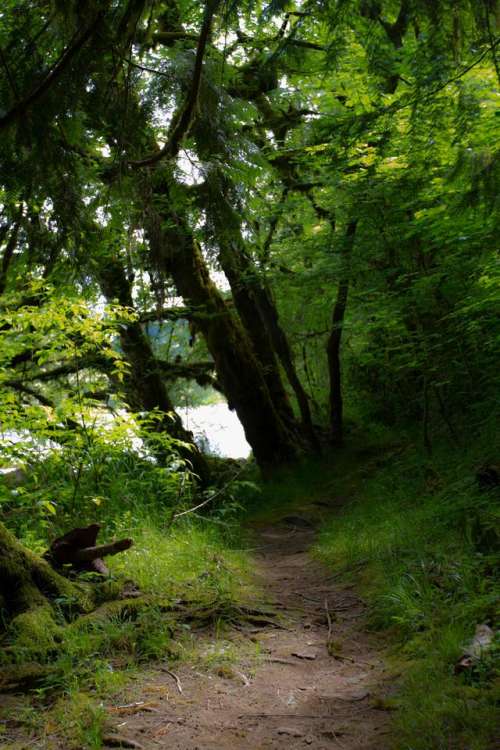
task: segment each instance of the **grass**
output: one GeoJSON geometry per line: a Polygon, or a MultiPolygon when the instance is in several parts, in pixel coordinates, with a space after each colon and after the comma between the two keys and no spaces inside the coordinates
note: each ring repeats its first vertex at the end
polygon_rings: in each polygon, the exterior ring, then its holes
{"type": "Polygon", "coordinates": [[[149,664],[159,661],[197,660],[199,667],[229,664],[235,654],[223,644],[227,624],[245,616],[245,607],[255,607],[259,596],[253,580],[248,554],[241,548],[246,545],[235,519],[234,501],[232,497],[209,518],[188,515],[172,524],[172,510],[192,505],[191,490],[176,467],[167,470],[118,449],[98,446],[86,464],[72,467],[71,457],[56,453],[35,463],[23,488],[2,487],[0,497],[9,526],[26,545],[39,554],[48,547],[50,540],[73,526],[99,521],[104,527],[99,538],[133,537],[134,545],[129,551],[108,559],[112,580],[102,587],[102,613],[66,623],[61,614],[57,640],[43,638],[44,623],[35,621],[32,639],[3,641],[0,668],[21,673],[35,662],[41,671],[20,709],[8,705],[0,710],[0,743],[7,748],[25,748],[28,736],[38,736],[46,747],[100,748],[108,716],[102,708],[103,702],[113,702],[149,664]],[[107,601],[128,579],[141,591],[141,606],[124,613],[119,602],[107,601]],[[202,654],[197,647],[199,626],[211,629],[215,642],[213,653],[202,654]]]}
{"type": "Polygon", "coordinates": [[[386,631],[391,642],[394,666],[402,675],[396,701],[399,709],[395,717],[396,745],[399,750],[491,749],[499,715],[494,706],[500,696],[497,660],[499,651],[497,643],[473,670],[463,675],[454,675],[454,667],[479,623],[498,626],[499,580],[493,573],[498,567],[499,517],[498,494],[480,492],[474,478],[474,467],[492,445],[486,442],[468,451],[451,451],[449,447],[437,448],[431,458],[412,446],[398,456],[388,457],[384,466],[359,478],[357,488],[343,511],[324,526],[315,550],[316,555],[343,576],[356,582],[369,604],[371,626],[386,631]]]}
{"type": "Polygon", "coordinates": [[[128,551],[110,560],[112,572],[132,579],[143,592],[165,597],[178,597],[204,605],[216,600],[228,606],[249,598],[254,592],[251,583],[250,566],[247,554],[235,547],[242,541],[224,527],[199,520],[180,522],[166,533],[155,524],[154,520],[143,521],[118,525],[118,533],[132,536],[135,545],[128,551]]]}
{"type": "MultiPolygon", "coordinates": [[[[96,485],[96,459],[79,478],[79,522],[103,521],[105,539],[111,535],[134,537],[134,548],[109,560],[113,580],[132,579],[148,599],[148,606],[127,617],[107,611],[104,617],[80,621],[62,629],[61,641],[40,646],[38,654],[15,643],[7,659],[22,665],[33,658],[51,669],[13,712],[12,704],[0,709],[0,740],[5,748],[20,749],[28,736],[69,748],[99,749],[108,719],[102,703],[113,702],[152,661],[184,659],[231,677],[231,664],[242,655],[234,642],[225,640],[228,624],[259,597],[239,523],[262,525],[298,511],[330,515],[321,532],[314,553],[346,580],[354,581],[369,604],[371,626],[386,633],[395,672],[399,672],[394,717],[397,750],[491,750],[499,694],[496,644],[473,669],[459,676],[453,668],[479,623],[495,626],[499,584],[493,573],[498,563],[498,495],[479,491],[474,478],[475,468],[492,449],[493,440],[476,441],[468,451],[436,446],[431,458],[406,441],[380,431],[370,439],[352,440],[346,449],[281,473],[265,483],[242,480],[205,520],[191,515],[170,526],[172,507],[179,497],[176,476],[143,461],[135,462],[127,455],[112,455],[100,486],[96,485]],[[182,617],[181,609],[209,613],[215,642],[198,646],[194,621],[182,617]],[[342,499],[334,516],[323,505],[342,499]],[[19,724],[13,728],[5,720],[14,714],[19,724]]],[[[61,458],[41,464],[25,495],[4,494],[15,532],[37,552],[47,546],[47,540],[69,526],[74,500],[71,472],[61,472],[61,458]],[[38,498],[39,516],[27,511],[38,498]]]]}

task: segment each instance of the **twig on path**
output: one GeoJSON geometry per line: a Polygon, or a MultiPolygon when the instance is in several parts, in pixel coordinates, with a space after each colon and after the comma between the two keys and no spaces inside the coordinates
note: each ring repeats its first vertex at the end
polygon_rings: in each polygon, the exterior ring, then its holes
{"type": "Polygon", "coordinates": [[[152,702],[137,701],[139,702],[133,702],[133,703],[115,706],[109,706],[107,709],[109,712],[119,714],[133,714],[141,712],[151,712],[155,713],[158,712],[157,704],[152,702]]]}
{"type": "Polygon", "coordinates": [[[340,740],[338,735],[331,729],[328,731],[332,733],[331,734],[335,742],[342,748],[344,748],[345,747],[341,741],[340,740]]]}
{"type": "Polygon", "coordinates": [[[330,653],[330,647],[332,639],[332,630],[333,626],[328,604],[328,600],[325,596],[325,601],[324,603],[326,614],[328,626],[327,647],[328,652],[330,653]]]}
{"type": "Polygon", "coordinates": [[[170,676],[175,680],[178,690],[180,694],[183,694],[183,691],[182,684],[178,676],[173,672],[167,668],[163,666],[162,665],[161,670],[170,676]]]}
{"type": "Polygon", "coordinates": [[[350,657],[338,654],[337,653],[334,657],[334,658],[340,660],[348,661],[354,664],[358,664],[366,666],[368,666],[373,669],[378,665],[359,659],[357,659],[350,657]]]}
{"type": "Polygon", "coordinates": [[[242,680],[245,687],[247,687],[251,685],[250,681],[246,675],[244,673],[237,670],[234,670],[235,674],[239,676],[242,680]]]}

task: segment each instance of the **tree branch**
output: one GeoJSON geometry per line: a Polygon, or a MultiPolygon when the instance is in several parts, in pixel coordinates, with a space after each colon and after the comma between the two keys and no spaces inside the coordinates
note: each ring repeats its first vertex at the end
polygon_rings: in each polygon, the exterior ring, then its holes
{"type": "Polygon", "coordinates": [[[241,44],[247,44],[259,49],[265,46],[270,46],[274,42],[278,40],[282,40],[281,44],[281,48],[288,46],[293,46],[318,51],[326,51],[326,46],[300,39],[296,39],[290,36],[283,38],[283,35],[275,37],[271,39],[259,39],[246,34],[241,31],[237,32],[238,39],[241,44]]]}
{"type": "MultiPolygon", "coordinates": [[[[38,382],[43,383],[69,376],[86,369],[95,369],[107,376],[112,363],[105,357],[97,356],[81,360],[77,363],[66,363],[48,370],[23,374],[22,379],[11,379],[3,381],[0,385],[6,387],[25,392],[36,397],[42,404],[45,397],[37,392],[33,391],[27,384],[38,382]]],[[[220,387],[213,375],[215,364],[209,360],[190,363],[178,362],[169,362],[162,360],[157,360],[156,365],[161,376],[168,381],[183,379],[194,380],[203,386],[211,386],[220,391],[220,387]]],[[[103,394],[98,392],[90,396],[102,399],[103,394]]],[[[52,406],[52,402],[48,401],[43,405],[52,406]]]]}
{"type": "Polygon", "coordinates": [[[198,41],[191,85],[187,98],[183,105],[174,116],[170,127],[166,144],[157,152],[141,160],[136,160],[128,162],[132,167],[139,168],[152,165],[164,158],[172,159],[176,157],[180,149],[182,141],[188,133],[191,126],[198,97],[201,80],[203,61],[208,40],[210,35],[213,17],[221,0],[207,0],[202,28],[198,41]]]}
{"type": "Polygon", "coordinates": [[[184,307],[173,307],[171,308],[165,308],[158,310],[146,312],[140,315],[139,322],[144,323],[165,320],[173,320],[190,319],[196,315],[192,308],[184,307]]]}
{"type": "Polygon", "coordinates": [[[91,37],[95,31],[105,12],[100,11],[87,29],[75,35],[74,40],[62,53],[53,67],[40,84],[36,87],[20,101],[8,112],[0,118],[0,130],[9,126],[18,119],[38,101],[59,79],[75,56],[91,37]]]}

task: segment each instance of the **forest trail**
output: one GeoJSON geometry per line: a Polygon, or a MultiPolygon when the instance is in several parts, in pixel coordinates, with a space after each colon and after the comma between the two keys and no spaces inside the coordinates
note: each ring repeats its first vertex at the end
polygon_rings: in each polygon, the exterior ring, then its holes
{"type": "Polygon", "coordinates": [[[364,604],[352,589],[339,586],[328,570],[310,557],[309,549],[314,540],[315,531],[307,516],[289,516],[278,523],[258,530],[254,560],[261,586],[282,616],[283,628],[268,626],[245,628],[244,632],[236,630],[229,636],[238,646],[243,638],[259,644],[260,653],[257,659],[244,657],[214,673],[207,674],[188,664],[175,670],[183,691],[177,689],[173,675],[156,671],[148,676],[140,691],[136,689],[127,696],[133,702],[144,701],[146,708],[132,707],[133,715],[120,717],[115,731],[133,742],[129,746],[140,748],[177,748],[181,750],[258,750],[266,748],[312,748],[320,750],[384,750],[389,747],[388,712],[380,709],[380,698],[389,691],[391,679],[384,667],[380,645],[366,629],[364,604]]]}

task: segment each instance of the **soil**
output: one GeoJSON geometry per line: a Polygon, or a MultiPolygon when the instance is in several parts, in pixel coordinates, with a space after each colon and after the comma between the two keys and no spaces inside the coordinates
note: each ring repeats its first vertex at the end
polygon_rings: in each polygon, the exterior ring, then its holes
{"type": "Polygon", "coordinates": [[[181,750],[244,750],[308,748],[319,750],[386,750],[390,747],[389,716],[382,699],[391,688],[391,678],[384,666],[382,644],[367,630],[365,605],[354,590],[337,584],[329,571],[311,558],[309,551],[316,532],[306,516],[287,518],[258,532],[255,562],[262,586],[282,616],[283,627],[248,627],[230,634],[242,656],[238,663],[203,673],[196,667],[185,665],[175,669],[175,674],[156,670],[131,695],[133,704],[110,710],[116,734],[108,736],[109,747],[174,748],[181,750]],[[249,650],[240,648],[243,639],[251,639],[260,652],[258,658],[248,656],[249,650]]]}

